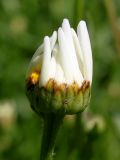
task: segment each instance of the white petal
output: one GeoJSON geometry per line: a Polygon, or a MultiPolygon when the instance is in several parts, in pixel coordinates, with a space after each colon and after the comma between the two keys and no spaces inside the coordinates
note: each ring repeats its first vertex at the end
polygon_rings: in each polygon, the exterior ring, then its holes
{"type": "Polygon", "coordinates": [[[49,37],[46,36],[44,39],[44,46],[43,59],[41,71],[41,74],[39,84],[40,86],[44,86],[46,84],[50,77],[50,69],[51,65],[50,67],[51,61],[51,50],[50,41],[49,37]]]}
{"type": "Polygon", "coordinates": [[[86,25],[87,24],[83,21],[80,21],[80,23],[78,25],[77,31],[80,44],[83,54],[84,60],[84,69],[85,67],[84,72],[84,77],[85,79],[90,81],[91,83],[92,81],[92,53],[90,41],[88,31],[86,25]]]}
{"type": "Polygon", "coordinates": [[[60,29],[59,27],[58,32],[58,41],[60,49],[60,58],[63,70],[64,70],[65,78],[67,83],[72,83],[73,81],[73,75],[72,72],[73,74],[71,64],[70,62],[71,62],[70,58],[71,58],[69,55],[68,47],[67,46],[65,36],[61,27],[60,29]]]}
{"type": "Polygon", "coordinates": [[[58,84],[65,83],[65,80],[64,73],[61,66],[59,65],[61,64],[57,64],[56,69],[55,80],[56,80],[58,84]]]}
{"type": "Polygon", "coordinates": [[[57,62],[59,59],[59,47],[57,43],[56,43],[52,51],[52,56],[54,56],[57,62]]]}
{"type": "Polygon", "coordinates": [[[63,83],[65,83],[65,78],[63,70],[61,66],[60,55],[61,54],[60,51],[58,43],[57,45],[56,43],[52,52],[52,56],[54,56],[56,61],[56,68],[55,79],[58,84],[63,83]]]}
{"type": "Polygon", "coordinates": [[[50,79],[54,79],[55,78],[56,68],[56,61],[54,56],[53,55],[51,59],[50,66],[49,77],[50,79]]]}
{"type": "Polygon", "coordinates": [[[54,31],[50,39],[51,46],[51,50],[53,50],[54,47],[57,39],[57,33],[58,32],[54,31]]]}
{"type": "Polygon", "coordinates": [[[72,28],[71,27],[72,36],[74,44],[75,52],[76,50],[77,59],[79,57],[80,62],[78,60],[78,63],[81,63],[79,62],[83,63],[83,55],[80,45],[77,35],[74,29],[72,28]]]}
{"type": "Polygon", "coordinates": [[[66,19],[64,19],[62,25],[62,29],[64,33],[66,40],[67,46],[69,50],[69,55],[67,56],[70,56],[73,63],[74,63],[75,55],[75,51],[74,47],[73,42],[71,31],[70,25],[68,20],[66,19]]]}
{"type": "Polygon", "coordinates": [[[83,59],[83,55],[80,45],[77,35],[73,28],[71,30],[74,44],[75,49],[76,53],[77,59],[79,66],[80,72],[81,70],[82,78],[84,75],[84,68],[82,67],[84,67],[83,63],[84,63],[83,59]]]}
{"type": "Polygon", "coordinates": [[[77,59],[76,52],[74,46],[72,35],[72,34],[69,22],[67,19],[64,19],[62,25],[62,26],[65,36],[67,43],[66,43],[68,50],[68,54],[69,52],[68,56],[69,56],[71,61],[70,62],[73,69],[71,70],[74,72],[72,72],[74,79],[74,81],[78,82],[80,85],[83,81],[83,77],[79,68],[79,67],[77,59]]]}
{"type": "Polygon", "coordinates": [[[66,38],[68,41],[69,46],[71,51],[73,52],[74,49],[73,44],[72,36],[71,32],[71,28],[68,20],[66,19],[64,19],[62,25],[62,29],[64,33],[66,38]]]}

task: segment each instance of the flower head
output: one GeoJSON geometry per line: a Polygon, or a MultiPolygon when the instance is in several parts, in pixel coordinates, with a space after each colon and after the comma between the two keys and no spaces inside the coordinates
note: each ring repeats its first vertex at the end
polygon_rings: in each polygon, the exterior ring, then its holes
{"type": "Polygon", "coordinates": [[[33,56],[27,74],[27,94],[30,100],[32,107],[38,112],[63,112],[67,114],[73,114],[81,111],[85,109],[85,107],[88,103],[90,98],[90,91],[92,80],[92,54],[90,42],[86,24],[84,21],[80,21],[77,28],[77,35],[73,28],[71,28],[68,20],[64,18],[62,25],[58,30],[59,31],[54,31],[51,37],[45,36],[43,44],[39,47],[33,56]]]}

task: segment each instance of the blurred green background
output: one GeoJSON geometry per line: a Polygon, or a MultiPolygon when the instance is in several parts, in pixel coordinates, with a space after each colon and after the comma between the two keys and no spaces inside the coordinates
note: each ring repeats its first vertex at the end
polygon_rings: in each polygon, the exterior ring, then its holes
{"type": "Polygon", "coordinates": [[[79,159],[88,160],[120,160],[120,1],[118,0],[40,0],[0,0],[0,160],[35,160],[39,159],[42,129],[43,125],[42,121],[31,109],[25,93],[25,76],[27,68],[32,56],[37,48],[42,42],[45,35],[49,35],[61,25],[63,18],[68,18],[72,26],[76,29],[79,20],[84,19],[87,23],[93,51],[94,67],[94,71],[91,102],[90,105],[89,114],[86,119],[83,115],[82,122],[82,128],[80,118],[71,116],[66,117],[59,133],[57,140],[55,151],[55,156],[56,160],[81,160],[79,159]]]}

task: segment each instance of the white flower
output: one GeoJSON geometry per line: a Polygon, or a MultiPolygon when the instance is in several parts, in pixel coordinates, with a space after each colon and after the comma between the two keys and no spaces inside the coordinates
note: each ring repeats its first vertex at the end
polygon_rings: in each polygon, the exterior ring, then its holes
{"type": "Polygon", "coordinates": [[[64,18],[62,25],[58,30],[59,31],[54,31],[52,36],[51,37],[45,36],[43,44],[41,45],[35,53],[31,61],[28,71],[27,78],[31,76],[32,83],[36,84],[39,80],[39,87],[44,86],[45,86],[50,79],[53,79],[58,85],[64,83],[68,85],[69,85],[75,82],[76,83],[81,87],[84,81],[90,82],[91,85],[92,81],[92,54],[90,41],[88,32],[85,21],[80,21],[77,28],[77,33],[75,32],[73,28],[71,28],[68,20],[64,18]]]}
{"type": "Polygon", "coordinates": [[[49,113],[70,114],[74,114],[82,112],[88,105],[90,101],[90,95],[92,79],[92,54],[90,42],[86,24],[84,21],[80,21],[77,28],[77,34],[72,27],[71,29],[68,19],[64,19],[62,25],[58,30],[59,31],[54,31],[51,37],[45,36],[43,44],[39,47],[33,56],[28,69],[27,78],[27,88],[26,92],[31,104],[31,106],[38,114],[45,113],[43,114],[49,113]]]}

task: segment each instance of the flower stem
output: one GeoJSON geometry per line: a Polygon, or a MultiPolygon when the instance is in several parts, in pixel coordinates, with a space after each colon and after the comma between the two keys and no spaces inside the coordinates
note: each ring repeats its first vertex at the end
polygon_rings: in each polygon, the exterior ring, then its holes
{"type": "Polygon", "coordinates": [[[42,141],[41,149],[40,160],[52,160],[53,158],[54,150],[55,142],[57,134],[62,122],[64,116],[62,115],[55,114],[53,113],[49,113],[51,114],[47,114],[43,116],[44,123],[44,127],[42,141]]]}

